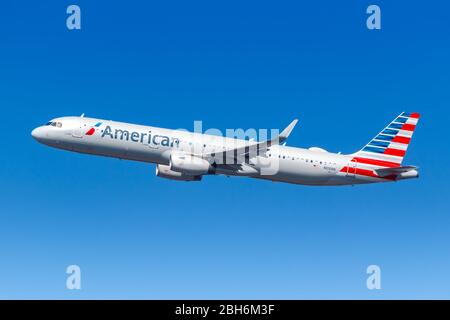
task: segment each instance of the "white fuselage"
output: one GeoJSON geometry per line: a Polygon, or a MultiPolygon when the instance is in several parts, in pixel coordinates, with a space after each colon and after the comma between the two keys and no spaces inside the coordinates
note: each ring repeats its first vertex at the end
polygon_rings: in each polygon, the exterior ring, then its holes
{"type": "MultiPolygon", "coordinates": [[[[83,153],[153,163],[160,165],[169,165],[173,154],[194,154],[201,158],[204,154],[210,154],[248,145],[250,141],[177,130],[173,130],[84,117],[64,117],[51,120],[58,125],[47,125],[36,128],[32,133],[33,137],[40,142],[56,148],[83,153]]],[[[228,165],[214,165],[214,169],[207,174],[221,174],[231,176],[245,176],[276,181],[309,185],[349,185],[365,183],[390,181],[381,178],[355,175],[354,171],[341,171],[348,167],[356,169],[358,163],[350,162],[353,156],[332,153],[316,148],[312,150],[278,145],[273,145],[265,153],[255,156],[242,165],[238,166],[228,165]]]]}

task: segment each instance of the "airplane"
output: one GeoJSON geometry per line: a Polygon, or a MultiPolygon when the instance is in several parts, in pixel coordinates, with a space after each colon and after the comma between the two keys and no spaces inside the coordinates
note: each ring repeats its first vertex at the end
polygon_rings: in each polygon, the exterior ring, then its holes
{"type": "Polygon", "coordinates": [[[206,175],[241,176],[295,184],[319,186],[330,186],[351,185],[395,181],[420,177],[416,166],[403,166],[402,162],[419,119],[419,113],[402,113],[360,150],[352,154],[332,153],[317,147],[306,149],[286,146],[286,141],[297,123],[297,118],[293,121],[278,135],[270,139],[262,141],[239,139],[179,130],[174,130],[86,117],[85,116],[56,118],[34,129],[30,135],[42,144],[61,149],[81,153],[104,156],[156,164],[156,176],[179,181],[200,181],[206,175]]]}

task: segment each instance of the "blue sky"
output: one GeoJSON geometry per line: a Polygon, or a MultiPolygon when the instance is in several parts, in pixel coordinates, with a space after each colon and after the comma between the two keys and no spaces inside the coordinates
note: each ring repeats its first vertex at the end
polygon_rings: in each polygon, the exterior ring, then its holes
{"type": "Polygon", "coordinates": [[[370,32],[365,26],[367,1],[276,1],[174,1],[130,1],[75,1],[18,1],[3,3],[0,24],[2,39],[0,54],[0,105],[4,124],[0,165],[0,298],[376,298],[450,298],[450,254],[449,165],[448,127],[450,88],[449,4],[441,0],[426,5],[400,1],[375,1],[382,9],[382,30],[370,32]],[[30,130],[54,117],[85,113],[89,116],[164,127],[192,129],[194,120],[202,120],[205,128],[283,128],[296,116],[301,120],[287,143],[292,146],[319,146],[334,152],[354,152],[364,145],[401,111],[417,111],[423,114],[404,163],[421,167],[421,179],[396,183],[349,187],[316,188],[238,178],[208,177],[201,183],[182,183],[156,178],[153,165],[70,153],[46,147],[31,139],[30,130]],[[67,291],[65,268],[74,263],[82,269],[82,291],[67,291]],[[373,263],[382,267],[382,290],[370,292],[366,287],[366,268],[373,263]],[[82,31],[69,31],[65,24],[67,5],[78,4],[82,11],[82,31]]]}

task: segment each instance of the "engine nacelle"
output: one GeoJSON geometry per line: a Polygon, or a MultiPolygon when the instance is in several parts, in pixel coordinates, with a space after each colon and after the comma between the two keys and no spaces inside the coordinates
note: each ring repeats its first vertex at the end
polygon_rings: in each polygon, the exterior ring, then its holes
{"type": "Polygon", "coordinates": [[[163,178],[175,180],[180,181],[199,181],[203,178],[202,177],[201,175],[187,175],[183,173],[171,170],[169,166],[165,165],[158,164],[156,167],[156,176],[163,178]]]}
{"type": "Polygon", "coordinates": [[[194,156],[188,154],[180,153],[173,153],[170,158],[170,170],[193,176],[197,175],[201,175],[209,173],[212,168],[209,162],[204,159],[194,156]]]}

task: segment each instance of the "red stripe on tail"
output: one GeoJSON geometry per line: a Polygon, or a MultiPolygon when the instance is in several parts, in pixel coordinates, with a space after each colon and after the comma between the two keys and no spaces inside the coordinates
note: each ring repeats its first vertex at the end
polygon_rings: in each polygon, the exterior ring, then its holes
{"type": "Polygon", "coordinates": [[[359,157],[355,157],[350,161],[354,162],[368,164],[380,166],[385,167],[398,167],[401,165],[398,163],[374,159],[363,158],[359,157]]]}
{"type": "Polygon", "coordinates": [[[402,130],[410,131],[414,131],[415,127],[415,125],[409,124],[404,124],[401,129],[402,130]]]}
{"type": "Polygon", "coordinates": [[[370,170],[355,168],[345,166],[345,167],[342,168],[340,172],[365,176],[378,178],[390,180],[395,180],[396,178],[396,176],[394,175],[390,175],[382,177],[379,176],[375,174],[376,173],[372,170],[370,170]]]}
{"type": "Polygon", "coordinates": [[[387,148],[386,150],[385,148],[384,154],[392,155],[397,156],[403,157],[405,155],[406,151],[404,150],[393,149],[391,148],[387,148]]]}
{"type": "Polygon", "coordinates": [[[392,141],[393,142],[405,144],[409,144],[411,139],[412,138],[400,136],[397,135],[397,137],[396,135],[392,141]]]}

